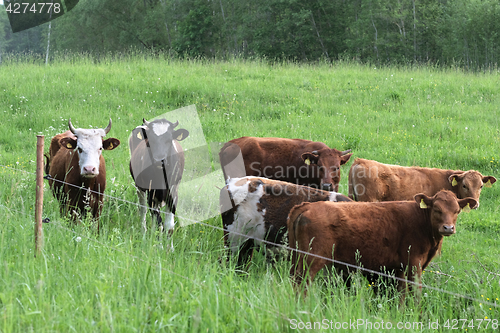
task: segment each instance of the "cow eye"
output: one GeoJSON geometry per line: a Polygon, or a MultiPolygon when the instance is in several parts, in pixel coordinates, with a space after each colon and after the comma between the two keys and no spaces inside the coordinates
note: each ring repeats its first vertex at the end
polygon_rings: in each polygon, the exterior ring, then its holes
{"type": "Polygon", "coordinates": [[[464,190],[466,187],[465,183],[463,186],[464,190]]]}
{"type": "Polygon", "coordinates": [[[79,153],[82,153],[83,151],[83,149],[79,147],[78,150],[79,153]]]}

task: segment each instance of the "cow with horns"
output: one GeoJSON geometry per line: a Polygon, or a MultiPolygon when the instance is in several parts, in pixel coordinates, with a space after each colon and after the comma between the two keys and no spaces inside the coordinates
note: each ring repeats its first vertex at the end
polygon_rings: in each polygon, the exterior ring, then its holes
{"type": "Polygon", "coordinates": [[[157,119],[150,122],[143,119],[143,124],[133,130],[129,142],[131,154],[130,171],[136,187],[140,205],[141,218],[144,230],[146,230],[146,215],[148,206],[161,231],[162,230],[172,231],[174,226],[174,215],[176,210],[178,186],[181,180],[184,168],[184,152],[178,141],[184,140],[190,133],[185,129],[175,129],[180,122],[173,123],[165,119],[157,119]],[[166,220],[162,220],[160,208],[166,205],[166,220]]]}
{"type": "Polygon", "coordinates": [[[45,171],[48,175],[49,184],[53,194],[60,203],[61,215],[70,214],[72,219],[76,221],[85,216],[88,209],[94,218],[98,220],[102,211],[103,195],[106,185],[106,174],[105,161],[101,151],[115,149],[121,142],[115,138],[102,139],[110,132],[112,122],[110,118],[107,128],[101,129],[87,129],[75,128],[69,118],[68,122],[69,130],[63,133],[55,135],[51,140],[45,171]]]}

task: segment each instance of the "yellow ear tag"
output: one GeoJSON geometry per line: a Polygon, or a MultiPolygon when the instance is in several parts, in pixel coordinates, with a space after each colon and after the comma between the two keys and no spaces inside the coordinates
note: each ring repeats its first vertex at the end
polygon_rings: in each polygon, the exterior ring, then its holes
{"type": "Polygon", "coordinates": [[[306,165],[310,165],[311,163],[309,158],[305,159],[304,161],[306,165]]]}
{"type": "Polygon", "coordinates": [[[69,149],[72,149],[73,147],[71,143],[67,143],[66,147],[69,149]]]}
{"type": "Polygon", "coordinates": [[[471,210],[469,203],[467,203],[467,205],[462,208],[462,211],[466,213],[470,212],[471,210]]]}
{"type": "Polygon", "coordinates": [[[182,132],[177,138],[176,140],[181,141],[183,137],[183,136],[182,132]]]}
{"type": "Polygon", "coordinates": [[[423,199],[421,199],[420,206],[420,208],[425,209],[429,208],[428,207],[425,203],[423,199]]]}
{"type": "Polygon", "coordinates": [[[141,133],[142,132],[138,132],[137,134],[137,138],[141,140],[143,139],[141,133]]]}
{"type": "Polygon", "coordinates": [[[490,181],[490,179],[488,179],[488,180],[485,184],[486,187],[492,187],[492,185],[490,181]]]}
{"type": "Polygon", "coordinates": [[[451,186],[456,186],[458,183],[454,177],[451,184],[453,185],[451,186]]]}
{"type": "Polygon", "coordinates": [[[110,143],[108,149],[108,150],[112,150],[114,147],[113,143],[110,143]]]}

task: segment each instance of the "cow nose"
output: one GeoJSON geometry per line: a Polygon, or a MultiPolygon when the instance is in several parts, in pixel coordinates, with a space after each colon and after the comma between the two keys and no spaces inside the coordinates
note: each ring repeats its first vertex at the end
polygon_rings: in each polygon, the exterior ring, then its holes
{"type": "Polygon", "coordinates": [[[95,174],[96,172],[96,167],[94,166],[85,166],[83,169],[84,173],[87,174],[95,174]]]}
{"type": "Polygon", "coordinates": [[[332,189],[332,184],[330,183],[326,183],[322,184],[322,189],[327,191],[331,191],[332,189]]]}
{"type": "Polygon", "coordinates": [[[444,233],[449,234],[455,233],[454,232],[454,228],[456,228],[452,225],[443,225],[443,227],[444,233]]]}

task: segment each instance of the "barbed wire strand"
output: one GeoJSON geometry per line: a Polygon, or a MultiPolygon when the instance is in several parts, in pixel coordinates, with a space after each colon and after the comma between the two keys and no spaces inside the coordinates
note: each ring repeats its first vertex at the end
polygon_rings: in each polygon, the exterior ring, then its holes
{"type": "MultiPolygon", "coordinates": [[[[341,265],[384,277],[419,287],[447,294],[452,296],[486,304],[495,307],[500,307],[499,304],[488,302],[477,298],[448,291],[440,288],[434,287],[413,281],[401,278],[388,274],[363,267],[318,255],[287,246],[283,244],[276,243],[255,237],[233,231],[228,231],[223,228],[185,217],[175,214],[179,219],[183,219],[192,222],[193,224],[197,224],[219,230],[225,231],[231,234],[241,236],[247,239],[255,240],[265,244],[285,249],[291,251],[325,260],[332,263],[341,265]]],[[[59,182],[76,188],[82,190],[86,190],[116,200],[124,202],[140,207],[151,209],[147,206],[141,205],[131,201],[116,197],[115,197],[89,189],[83,186],[80,186],[65,182],[54,178],[47,174],[44,178],[59,182]]],[[[15,170],[23,171],[35,175],[33,173],[13,168],[6,167],[15,170]]],[[[7,166],[0,165],[1,166],[5,167],[7,166]]],[[[101,243],[103,246],[107,246],[101,243]]],[[[159,209],[156,210],[161,212],[159,209]]]]}

